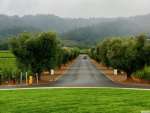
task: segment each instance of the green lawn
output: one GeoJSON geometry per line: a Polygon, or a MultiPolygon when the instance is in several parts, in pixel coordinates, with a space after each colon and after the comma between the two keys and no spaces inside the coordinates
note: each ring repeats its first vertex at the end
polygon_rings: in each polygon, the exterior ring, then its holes
{"type": "Polygon", "coordinates": [[[150,91],[131,90],[117,89],[97,89],[99,88],[91,89],[70,89],[72,88],[66,89],[61,88],[57,89],[46,89],[22,90],[18,90],[0,91],[0,113],[141,113],[142,110],[150,110],[150,91]]]}
{"type": "Polygon", "coordinates": [[[87,54],[88,52],[88,50],[86,49],[80,49],[80,54],[87,54]]]}
{"type": "Polygon", "coordinates": [[[0,50],[0,58],[15,58],[15,57],[11,51],[5,50],[0,50]]]}

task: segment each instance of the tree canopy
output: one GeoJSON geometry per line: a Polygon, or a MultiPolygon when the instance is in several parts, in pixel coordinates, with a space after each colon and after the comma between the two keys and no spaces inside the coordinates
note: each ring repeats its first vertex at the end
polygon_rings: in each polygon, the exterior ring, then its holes
{"type": "Polygon", "coordinates": [[[93,52],[93,48],[91,48],[91,53],[89,53],[93,56],[97,56],[92,58],[96,58],[99,57],[100,60],[98,60],[104,64],[108,67],[110,66],[116,69],[119,69],[124,71],[127,73],[127,77],[130,78],[132,73],[137,71],[138,70],[142,69],[146,66],[144,65],[150,65],[150,44],[146,42],[147,37],[144,35],[137,35],[139,36],[128,38],[114,38],[105,40],[100,43],[96,48],[99,48],[99,54],[97,51],[93,52]],[[97,55],[98,53],[98,56],[97,55]]]}
{"type": "Polygon", "coordinates": [[[70,53],[65,54],[64,50],[61,45],[61,43],[58,39],[55,32],[46,32],[38,33],[34,35],[30,33],[26,32],[24,32],[17,36],[9,39],[10,48],[13,53],[16,57],[17,58],[18,66],[22,69],[28,70],[29,68],[34,74],[38,72],[39,78],[41,73],[44,70],[50,70],[55,68],[63,63],[65,63],[73,59],[78,56],[78,49],[72,48],[66,50],[70,53]],[[65,62],[62,60],[67,59],[65,62]]]}

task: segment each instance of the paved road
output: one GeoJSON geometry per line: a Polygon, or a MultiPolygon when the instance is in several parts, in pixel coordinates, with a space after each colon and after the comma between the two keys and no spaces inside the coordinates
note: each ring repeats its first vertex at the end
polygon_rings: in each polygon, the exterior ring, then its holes
{"type": "Polygon", "coordinates": [[[94,64],[92,64],[89,58],[87,59],[83,59],[83,56],[85,55],[80,55],[76,63],[70,68],[68,72],[64,75],[56,82],[51,86],[62,87],[69,87],[67,86],[72,87],[113,87],[130,88],[149,88],[150,90],[150,86],[131,85],[121,84],[112,82],[111,80],[101,73],[100,72],[96,67],[94,64]]]}
{"type": "MultiPolygon", "coordinates": [[[[111,87],[128,88],[141,88],[150,89],[150,86],[130,85],[128,85],[116,83],[112,82],[111,80],[101,73],[100,72],[96,67],[96,66],[92,64],[89,58],[87,59],[83,59],[83,56],[85,55],[80,55],[78,58],[78,59],[64,75],[54,83],[47,84],[45,85],[38,85],[32,86],[33,87],[111,87]]],[[[31,86],[15,86],[11,87],[7,86],[0,86],[0,89],[11,88],[31,88],[32,87],[31,86]]]]}

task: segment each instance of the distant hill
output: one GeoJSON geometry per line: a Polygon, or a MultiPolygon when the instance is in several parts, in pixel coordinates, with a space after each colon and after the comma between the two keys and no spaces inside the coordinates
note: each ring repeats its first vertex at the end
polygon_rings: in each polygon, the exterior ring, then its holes
{"type": "Polygon", "coordinates": [[[146,15],[135,16],[127,18],[76,18],[63,18],[53,15],[44,15],[41,14],[37,15],[27,15],[22,17],[16,16],[12,16],[0,15],[0,39],[3,40],[13,35],[17,35],[17,34],[22,32],[25,31],[34,32],[32,33],[50,30],[57,32],[62,40],[63,43],[67,46],[77,46],[81,48],[88,48],[96,44],[101,40],[105,38],[111,37],[115,37],[134,36],[143,33],[144,33],[149,36],[150,36],[150,14],[146,15]]]}
{"type": "Polygon", "coordinates": [[[74,41],[79,44],[77,45],[82,48],[87,48],[92,46],[93,45],[98,43],[99,41],[105,39],[103,38],[114,37],[120,37],[133,36],[144,33],[145,34],[149,36],[150,36],[150,14],[146,15],[138,16],[126,18],[119,18],[115,20],[114,21],[101,23],[94,25],[86,27],[78,28],[62,34],[62,36],[64,40],[69,40],[74,41]]]}
{"type": "Polygon", "coordinates": [[[12,16],[0,15],[0,38],[6,38],[10,36],[15,35],[21,32],[26,31],[35,32],[51,30],[56,32],[60,34],[64,32],[67,32],[76,28],[89,26],[92,25],[105,22],[113,21],[115,19],[99,18],[91,18],[87,19],[79,18],[78,19],[72,18],[61,18],[57,16],[53,15],[45,15],[40,14],[36,15],[27,15],[22,17],[16,16],[12,16]]]}

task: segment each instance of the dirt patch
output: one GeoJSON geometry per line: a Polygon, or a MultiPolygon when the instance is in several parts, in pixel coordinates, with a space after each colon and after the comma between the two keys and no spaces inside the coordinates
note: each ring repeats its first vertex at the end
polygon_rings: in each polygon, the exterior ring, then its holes
{"type": "Polygon", "coordinates": [[[97,68],[109,78],[113,81],[118,83],[131,84],[137,84],[146,85],[150,85],[150,83],[148,81],[139,79],[134,77],[133,77],[129,80],[127,80],[127,74],[124,72],[119,73],[116,75],[114,75],[114,69],[112,68],[106,69],[108,68],[102,65],[102,64],[97,62],[93,60],[91,60],[93,64],[95,64],[97,68]]]}

